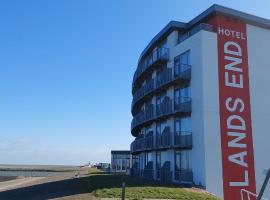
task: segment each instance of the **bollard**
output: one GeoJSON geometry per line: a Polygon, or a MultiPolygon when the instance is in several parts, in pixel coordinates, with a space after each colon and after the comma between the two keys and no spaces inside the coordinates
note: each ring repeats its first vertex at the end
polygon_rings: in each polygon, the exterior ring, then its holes
{"type": "Polygon", "coordinates": [[[124,181],[122,184],[122,200],[125,200],[125,189],[126,185],[124,181]]]}

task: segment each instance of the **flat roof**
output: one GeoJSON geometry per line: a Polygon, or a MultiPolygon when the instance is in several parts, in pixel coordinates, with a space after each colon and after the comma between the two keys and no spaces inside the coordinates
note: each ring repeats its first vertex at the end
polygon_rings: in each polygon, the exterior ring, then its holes
{"type": "Polygon", "coordinates": [[[225,16],[228,16],[237,18],[247,23],[252,25],[257,26],[268,29],[270,29],[270,20],[253,15],[249,14],[233,9],[226,7],[220,5],[214,4],[206,10],[196,17],[187,23],[180,22],[176,21],[171,21],[153,38],[142,52],[138,61],[138,65],[139,64],[141,60],[149,51],[150,50],[162,40],[168,36],[172,31],[177,30],[187,30],[198,24],[203,22],[206,19],[212,15],[217,14],[221,14],[225,16]]]}
{"type": "Polygon", "coordinates": [[[111,154],[130,154],[130,151],[128,150],[113,150],[112,149],[111,154]]]}

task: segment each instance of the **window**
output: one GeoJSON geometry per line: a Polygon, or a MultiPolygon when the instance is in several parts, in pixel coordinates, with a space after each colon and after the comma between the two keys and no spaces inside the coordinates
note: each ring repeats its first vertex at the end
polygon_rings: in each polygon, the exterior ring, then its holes
{"type": "Polygon", "coordinates": [[[181,152],[181,165],[180,169],[183,170],[189,170],[191,169],[190,162],[190,154],[189,156],[190,152],[188,151],[185,151],[181,152]]]}
{"type": "Polygon", "coordinates": [[[175,180],[179,180],[180,174],[179,172],[185,170],[191,170],[191,166],[190,153],[189,151],[175,151],[175,180]]]}
{"type": "Polygon", "coordinates": [[[174,91],[174,95],[175,109],[177,109],[177,105],[178,106],[182,103],[184,103],[190,100],[191,94],[191,87],[189,85],[185,85],[185,86],[177,88],[174,91]]]}
{"type": "Polygon", "coordinates": [[[164,93],[156,97],[156,115],[160,115],[162,113],[161,106],[162,103],[165,98],[166,94],[167,93],[164,93]]]}
{"type": "Polygon", "coordinates": [[[166,121],[162,121],[164,122],[160,122],[156,124],[156,145],[158,146],[162,145],[162,134],[166,126],[166,121]]]}
{"type": "Polygon", "coordinates": [[[184,52],[184,53],[180,55],[175,57],[174,60],[174,76],[176,77],[180,75],[180,74],[188,69],[189,69],[190,65],[190,51],[188,51],[184,52]]]}
{"type": "Polygon", "coordinates": [[[175,121],[175,131],[176,135],[186,135],[190,134],[191,130],[191,117],[183,117],[181,118],[176,118],[175,121]]]}

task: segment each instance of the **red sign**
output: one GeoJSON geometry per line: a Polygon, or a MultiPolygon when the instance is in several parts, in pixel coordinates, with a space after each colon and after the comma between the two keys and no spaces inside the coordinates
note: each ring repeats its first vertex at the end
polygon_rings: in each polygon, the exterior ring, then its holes
{"type": "Polygon", "coordinates": [[[218,56],[219,90],[221,138],[223,177],[224,200],[235,200],[248,199],[245,191],[242,199],[241,195],[241,190],[246,190],[256,194],[255,174],[254,169],[254,162],[251,119],[250,102],[249,77],[248,62],[246,24],[240,21],[233,19],[226,18],[222,16],[216,16],[212,21],[217,32],[218,40],[218,56]]]}

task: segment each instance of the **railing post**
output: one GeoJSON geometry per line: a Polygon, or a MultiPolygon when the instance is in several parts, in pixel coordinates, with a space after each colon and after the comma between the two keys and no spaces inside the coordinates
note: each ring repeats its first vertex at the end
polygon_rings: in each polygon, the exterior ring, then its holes
{"type": "Polygon", "coordinates": [[[124,181],[122,184],[122,200],[125,200],[125,189],[126,185],[124,181]]]}
{"type": "Polygon", "coordinates": [[[270,170],[269,168],[265,179],[261,189],[258,196],[257,200],[261,200],[266,187],[268,182],[270,178],[270,170]]]}

